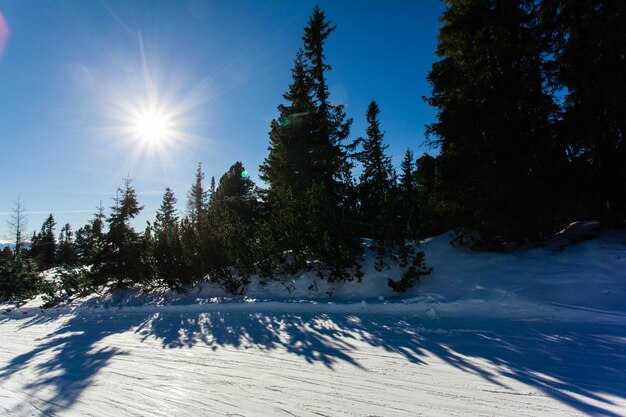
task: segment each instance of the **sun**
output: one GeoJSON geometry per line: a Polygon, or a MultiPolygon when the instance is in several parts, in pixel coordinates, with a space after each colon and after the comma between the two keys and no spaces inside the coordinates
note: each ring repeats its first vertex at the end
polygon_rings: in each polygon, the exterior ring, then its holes
{"type": "Polygon", "coordinates": [[[146,110],[136,114],[133,121],[133,128],[134,132],[138,138],[147,144],[155,145],[159,145],[169,140],[172,135],[172,127],[170,118],[165,113],[154,110],[146,110]]]}

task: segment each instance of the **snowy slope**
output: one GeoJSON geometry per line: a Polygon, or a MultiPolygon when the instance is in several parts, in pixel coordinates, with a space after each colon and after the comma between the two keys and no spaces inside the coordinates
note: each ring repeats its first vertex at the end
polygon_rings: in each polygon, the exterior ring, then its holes
{"type": "Polygon", "coordinates": [[[432,415],[563,416],[590,415],[626,416],[626,234],[614,231],[596,239],[563,248],[556,244],[504,254],[478,253],[450,246],[448,234],[428,240],[424,245],[428,265],[434,268],[433,274],[403,296],[395,296],[386,286],[387,277],[397,279],[398,268],[377,273],[368,267],[363,283],[329,286],[306,275],[263,286],[253,282],[246,298],[232,299],[208,285],[188,294],[126,292],[83,301],[41,312],[35,301],[0,317],[0,415],[195,415],[399,416],[432,415]],[[272,293],[282,287],[283,297],[272,293]],[[308,290],[315,283],[318,291],[308,290]]]}

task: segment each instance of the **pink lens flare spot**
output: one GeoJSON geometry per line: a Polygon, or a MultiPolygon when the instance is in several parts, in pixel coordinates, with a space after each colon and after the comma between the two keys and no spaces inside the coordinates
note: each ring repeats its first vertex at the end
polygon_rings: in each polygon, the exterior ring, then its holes
{"type": "Polygon", "coordinates": [[[1,11],[0,13],[0,57],[1,57],[3,53],[9,37],[9,27],[1,11]]]}

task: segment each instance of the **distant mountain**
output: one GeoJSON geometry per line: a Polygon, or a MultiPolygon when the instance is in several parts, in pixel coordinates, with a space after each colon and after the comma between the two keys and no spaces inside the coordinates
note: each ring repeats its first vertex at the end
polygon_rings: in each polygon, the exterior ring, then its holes
{"type": "Polygon", "coordinates": [[[8,246],[11,250],[14,250],[15,245],[16,244],[5,241],[0,241],[0,251],[4,249],[4,248],[8,246]]]}

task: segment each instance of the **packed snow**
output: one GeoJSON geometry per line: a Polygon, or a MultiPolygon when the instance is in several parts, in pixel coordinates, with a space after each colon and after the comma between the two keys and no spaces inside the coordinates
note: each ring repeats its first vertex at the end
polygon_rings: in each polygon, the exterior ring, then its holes
{"type": "Polygon", "coordinates": [[[367,252],[364,261],[365,275],[361,283],[328,284],[309,273],[262,284],[263,278],[254,277],[245,297],[232,297],[207,284],[182,295],[166,291],[127,290],[101,296],[95,295],[42,311],[40,299],[15,309],[5,304],[0,322],[0,414],[15,416],[63,415],[130,416],[140,415],[319,416],[574,416],[585,415],[626,416],[626,232],[616,231],[599,234],[588,224],[573,226],[545,245],[500,253],[478,252],[450,245],[451,233],[426,240],[421,247],[433,272],[401,297],[387,287],[387,278],[398,279],[401,268],[393,265],[379,272],[373,270],[374,256],[367,252]]]}

